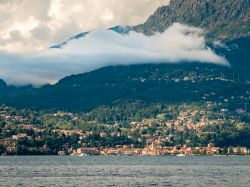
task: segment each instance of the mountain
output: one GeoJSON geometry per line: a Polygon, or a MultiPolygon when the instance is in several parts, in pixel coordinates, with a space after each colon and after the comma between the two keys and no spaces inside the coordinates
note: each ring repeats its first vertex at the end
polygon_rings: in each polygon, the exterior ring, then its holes
{"type": "Polygon", "coordinates": [[[148,20],[143,24],[134,27],[133,29],[138,32],[141,32],[147,35],[151,35],[157,32],[163,32],[170,26],[174,23],[177,22],[194,26],[204,28],[207,33],[206,35],[208,39],[217,40],[230,40],[241,37],[250,35],[250,0],[172,0],[169,5],[158,8],[154,14],[148,18],[148,20]]]}
{"type": "MultiPolygon", "coordinates": [[[[60,49],[64,46],[69,42],[73,40],[77,40],[78,39],[83,38],[89,34],[91,32],[89,31],[87,32],[83,32],[71,37],[65,41],[59,44],[54,45],[49,48],[52,49],[60,49]]],[[[109,28],[106,30],[110,30],[120,34],[128,34],[132,29],[132,27],[128,26],[116,26],[114,27],[109,28]]]]}
{"type": "MultiPolygon", "coordinates": [[[[249,0],[172,0],[170,5],[159,8],[144,24],[133,27],[124,27],[118,26],[108,29],[121,34],[127,34],[132,30],[150,35],[156,32],[162,32],[175,22],[183,23],[204,28],[207,30],[207,39],[218,40],[224,39],[224,43],[208,42],[208,45],[218,54],[224,56],[230,63],[232,67],[226,67],[208,64],[195,63],[163,64],[156,64],[125,66],[117,66],[107,67],[87,73],[66,77],[54,85],[47,85],[40,88],[33,88],[29,86],[17,88],[12,86],[7,86],[4,81],[0,81],[0,102],[16,107],[40,109],[51,109],[73,111],[79,112],[80,111],[89,110],[102,105],[112,105],[115,103],[122,103],[126,101],[142,101],[146,103],[161,103],[206,102],[211,101],[222,103],[230,101],[231,108],[235,109],[239,103],[243,103],[250,102],[250,61],[249,10],[249,0]]],[[[70,38],[63,43],[50,47],[53,48],[61,48],[70,41],[84,37],[90,32],[84,32],[70,38]]]]}
{"type": "Polygon", "coordinates": [[[109,30],[113,31],[117,33],[125,35],[123,34],[129,34],[129,32],[134,28],[130,26],[123,26],[117,25],[119,26],[112,27],[107,30],[109,30]]]}
{"type": "Polygon", "coordinates": [[[4,89],[8,86],[7,85],[4,81],[0,79],[0,89],[4,89]]]}
{"type": "Polygon", "coordinates": [[[10,89],[12,88],[8,86],[7,85],[4,80],[1,80],[0,78],[0,90],[1,94],[0,95],[7,95],[8,94],[10,89]]]}
{"type": "MultiPolygon", "coordinates": [[[[239,102],[240,96],[248,97],[247,93],[250,89],[250,85],[240,76],[229,68],[206,64],[190,63],[192,64],[158,64],[108,67],[84,74],[74,75],[64,78],[54,85],[45,86],[41,88],[17,88],[13,90],[7,95],[0,95],[0,102],[13,106],[22,108],[45,109],[51,109],[71,111],[76,111],[76,112],[89,110],[102,105],[111,105],[117,103],[122,103],[128,101],[142,101],[146,103],[174,103],[176,104],[185,102],[189,103],[194,102],[204,102],[209,101],[222,102],[226,99],[236,98],[230,103],[239,102]]],[[[244,102],[248,102],[246,99],[244,102]]]]}
{"type": "Polygon", "coordinates": [[[2,83],[3,87],[8,91],[6,95],[0,90],[0,102],[16,107],[39,109],[53,109],[79,112],[92,109],[102,105],[112,105],[116,103],[121,103],[129,101],[142,101],[146,103],[173,103],[177,104],[185,102],[189,103],[196,102],[204,102],[211,101],[224,103],[224,100],[229,100],[230,104],[233,109],[237,108],[237,103],[242,103],[249,102],[250,86],[250,69],[249,65],[250,53],[250,38],[243,38],[225,43],[225,48],[213,48],[217,53],[225,56],[231,62],[231,67],[225,67],[216,65],[199,63],[161,64],[134,65],[130,66],[115,66],[107,67],[83,74],[69,76],[64,78],[54,85],[47,85],[40,88],[24,87],[17,88],[11,87],[7,87],[2,83]]]}
{"type": "MultiPolygon", "coordinates": [[[[142,33],[146,35],[152,35],[156,32],[164,32],[168,27],[177,22],[185,24],[192,26],[199,27],[204,29],[206,33],[206,37],[209,41],[216,40],[233,40],[238,38],[250,36],[250,0],[171,0],[170,4],[166,6],[159,7],[154,14],[149,17],[145,23],[135,26],[117,26],[106,29],[116,32],[120,34],[127,34],[131,31],[134,31],[142,33]]],[[[50,48],[55,48],[59,49],[66,45],[69,41],[82,38],[91,32],[89,31],[87,32],[83,32],[71,37],[65,41],[59,44],[51,46],[50,48]]]]}
{"type": "Polygon", "coordinates": [[[73,40],[74,40],[85,37],[88,33],[89,35],[89,32],[84,32],[80,33],[76,35],[71,37],[65,41],[59,44],[54,45],[49,48],[53,49],[60,49],[64,46],[69,42],[73,40]]]}

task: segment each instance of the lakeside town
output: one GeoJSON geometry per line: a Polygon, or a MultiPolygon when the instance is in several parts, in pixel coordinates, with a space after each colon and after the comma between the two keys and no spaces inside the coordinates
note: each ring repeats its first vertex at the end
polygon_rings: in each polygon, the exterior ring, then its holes
{"type": "MultiPolygon", "coordinates": [[[[167,107],[161,110],[162,113],[158,114],[154,117],[130,120],[128,124],[115,121],[111,125],[109,122],[103,123],[99,120],[91,120],[82,114],[77,114],[66,112],[58,112],[40,113],[32,111],[22,110],[18,110],[2,105],[0,114],[1,124],[0,135],[0,155],[74,155],[78,156],[93,155],[127,155],[142,156],[146,155],[150,156],[171,155],[183,156],[192,155],[250,155],[249,132],[249,124],[244,119],[249,116],[249,113],[243,109],[236,109],[234,114],[229,112],[225,109],[217,110],[213,110],[220,104],[207,101],[205,105],[188,105],[167,107]]],[[[102,114],[108,116],[102,107],[102,114]]],[[[98,116],[94,113],[86,115],[90,118],[91,115],[98,116]]],[[[152,111],[155,106],[150,106],[152,111]]]]}
{"type": "Polygon", "coordinates": [[[116,155],[139,156],[162,156],[166,155],[177,156],[183,156],[206,155],[212,156],[225,155],[250,155],[250,149],[249,149],[245,147],[231,147],[226,150],[222,148],[218,147],[214,147],[214,145],[210,144],[206,147],[188,147],[184,145],[185,146],[179,147],[181,146],[168,147],[156,146],[153,144],[144,148],[132,148],[128,146],[116,146],[116,148],[86,148],[70,149],[67,153],[63,151],[58,151],[58,155],[64,156],[63,155],[69,154],[73,156],[77,156],[100,155],[116,155]]]}

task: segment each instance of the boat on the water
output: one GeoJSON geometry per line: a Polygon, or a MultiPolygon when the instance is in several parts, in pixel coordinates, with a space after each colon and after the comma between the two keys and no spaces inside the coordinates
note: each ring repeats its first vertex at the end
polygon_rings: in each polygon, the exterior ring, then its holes
{"type": "Polygon", "coordinates": [[[187,156],[184,154],[178,154],[175,156],[187,156]]]}

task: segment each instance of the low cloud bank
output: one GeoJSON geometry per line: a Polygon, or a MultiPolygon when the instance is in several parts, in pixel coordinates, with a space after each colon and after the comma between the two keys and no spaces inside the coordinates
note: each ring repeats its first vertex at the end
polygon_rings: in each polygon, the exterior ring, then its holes
{"type": "Polygon", "coordinates": [[[37,86],[48,83],[54,84],[60,79],[68,75],[82,73],[94,70],[109,65],[126,65],[152,63],[172,63],[189,62],[212,63],[222,65],[229,66],[228,62],[225,58],[218,55],[210,48],[206,46],[206,43],[201,29],[176,23],[162,34],[158,33],[153,36],[149,37],[139,33],[132,32],[128,35],[122,35],[108,30],[92,32],[85,37],[78,40],[71,41],[62,49],[50,49],[41,52],[35,51],[31,53],[21,54],[6,53],[5,51],[0,52],[0,78],[5,80],[9,84],[19,85],[30,84],[37,86]]]}

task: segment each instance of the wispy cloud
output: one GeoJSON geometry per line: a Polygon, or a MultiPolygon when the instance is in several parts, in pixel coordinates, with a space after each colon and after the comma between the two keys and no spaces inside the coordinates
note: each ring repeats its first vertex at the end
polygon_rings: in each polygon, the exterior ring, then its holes
{"type": "Polygon", "coordinates": [[[201,29],[179,24],[175,24],[160,35],[159,33],[149,37],[139,33],[132,32],[128,35],[121,35],[112,31],[104,30],[92,32],[84,38],[70,42],[62,49],[50,49],[40,52],[36,52],[25,54],[19,54],[0,52],[0,78],[6,80],[8,84],[22,85],[27,84],[39,85],[47,83],[56,83],[59,79],[69,75],[87,72],[99,68],[110,65],[123,65],[134,64],[157,63],[170,63],[189,62],[212,63],[220,65],[230,65],[224,57],[219,56],[206,45],[201,29]]]}

